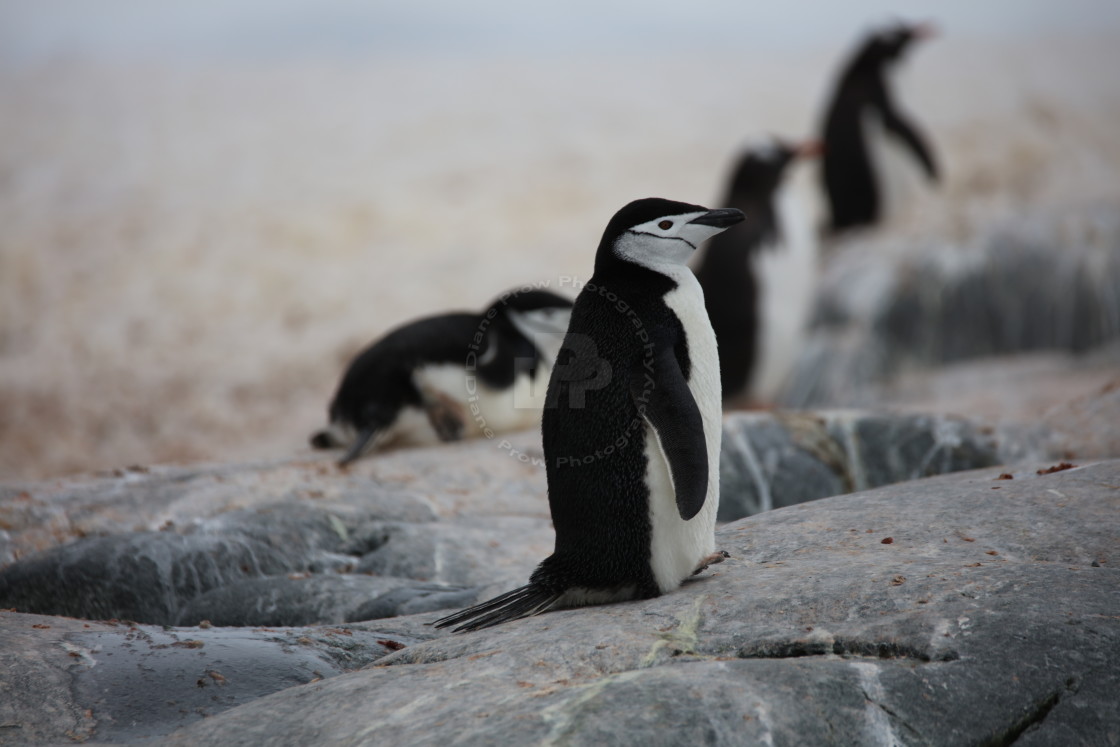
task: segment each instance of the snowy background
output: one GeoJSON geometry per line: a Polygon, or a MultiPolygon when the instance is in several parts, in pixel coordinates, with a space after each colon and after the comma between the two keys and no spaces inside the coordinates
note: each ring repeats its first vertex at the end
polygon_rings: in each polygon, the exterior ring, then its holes
{"type": "MultiPolygon", "coordinates": [[[[587,280],[599,234],[614,211],[633,198],[655,195],[716,206],[730,160],[745,142],[773,132],[795,138],[813,134],[836,65],[867,27],[897,18],[936,21],[942,36],[914,50],[899,89],[905,106],[923,124],[939,152],[946,181],[890,232],[965,238],[989,223],[1035,212],[1120,202],[1120,5],[1111,0],[1070,2],[780,3],[702,1],[669,5],[603,0],[533,8],[510,2],[461,3],[256,0],[156,3],[137,0],[7,2],[0,12],[0,479],[35,478],[154,462],[284,456],[304,449],[350,356],[382,332],[422,314],[482,306],[503,290],[529,282],[559,284],[572,277],[587,280]]],[[[790,259],[810,269],[817,200],[809,167],[794,175],[789,207],[805,240],[790,259]]],[[[770,302],[780,310],[783,282],[804,289],[804,272],[774,276],[770,302]]]]}

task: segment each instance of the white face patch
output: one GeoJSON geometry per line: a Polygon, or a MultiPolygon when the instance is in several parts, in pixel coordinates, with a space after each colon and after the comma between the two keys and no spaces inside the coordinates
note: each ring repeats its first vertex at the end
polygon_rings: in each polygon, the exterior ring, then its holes
{"type": "Polygon", "coordinates": [[[671,270],[685,264],[699,245],[727,228],[691,223],[695,218],[705,215],[708,211],[701,211],[660,217],[654,220],[630,228],[615,244],[615,252],[620,258],[664,274],[672,274],[671,270]]]}
{"type": "Polygon", "coordinates": [[[773,163],[777,162],[782,154],[782,148],[780,144],[774,140],[766,140],[751,144],[745,149],[754,153],[759,160],[766,162],[773,163]]]}

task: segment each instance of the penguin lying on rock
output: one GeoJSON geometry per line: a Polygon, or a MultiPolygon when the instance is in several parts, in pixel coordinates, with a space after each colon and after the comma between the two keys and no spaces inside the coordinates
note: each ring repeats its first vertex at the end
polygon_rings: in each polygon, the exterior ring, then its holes
{"type": "Polygon", "coordinates": [[[723,203],[743,211],[746,219],[715,237],[698,255],[694,270],[703,292],[705,304],[718,344],[723,402],[728,403],[745,398],[756,364],[762,331],[760,292],[754,265],[754,255],[764,249],[779,246],[783,239],[775,200],[787,168],[798,159],[820,154],[820,144],[814,141],[794,145],[775,139],[769,143],[748,149],[737,162],[723,203]]]}
{"type": "Polygon", "coordinates": [[[875,224],[882,219],[886,195],[884,183],[889,160],[896,159],[902,147],[919,162],[930,180],[936,181],[938,173],[932,151],[918,128],[899,111],[888,84],[887,75],[914,42],[934,35],[932,26],[899,24],[870,35],[843,68],[826,112],[822,135],[824,147],[822,178],[831,212],[829,230],[835,232],[854,227],[875,224]]]}
{"type": "Polygon", "coordinates": [[[611,218],[599,243],[593,275],[576,299],[568,331],[549,381],[542,430],[550,510],[556,534],[554,552],[534,570],[527,585],[434,622],[437,627],[456,626],[457,631],[474,630],[558,608],[655,597],[677,588],[683,580],[727,556],[714,548],[714,529],[718,504],[721,413],[719,364],[715,338],[697,280],[686,263],[701,243],[745,218],[736,209],[713,209],[651,197],[628,204],[611,218]]]}
{"type": "Polygon", "coordinates": [[[449,313],[420,319],[392,330],[358,355],[350,364],[329,407],[329,426],[312,435],[310,441],[315,448],[347,448],[339,463],[344,466],[366,454],[389,445],[425,445],[535,427],[540,421],[545,385],[567,326],[572,301],[545,290],[516,290],[502,295],[481,313],[449,313]]]}

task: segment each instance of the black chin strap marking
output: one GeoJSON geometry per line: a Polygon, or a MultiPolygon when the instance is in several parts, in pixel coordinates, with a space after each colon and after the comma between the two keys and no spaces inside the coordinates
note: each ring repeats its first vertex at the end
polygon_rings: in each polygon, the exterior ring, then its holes
{"type": "Polygon", "coordinates": [[[687,244],[689,246],[695,251],[698,247],[696,245],[681,237],[667,237],[644,231],[638,231],[628,228],[627,233],[635,235],[645,235],[664,240],[671,240],[680,241],[687,244]]]}

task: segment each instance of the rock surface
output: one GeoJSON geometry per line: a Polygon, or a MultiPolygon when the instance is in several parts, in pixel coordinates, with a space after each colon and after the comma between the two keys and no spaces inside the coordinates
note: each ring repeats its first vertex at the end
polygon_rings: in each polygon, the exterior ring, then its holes
{"type": "MultiPolygon", "coordinates": [[[[1120,575],[1116,566],[1120,535],[1120,460],[1040,474],[1043,464],[1018,467],[1004,480],[997,468],[937,477],[775,510],[721,527],[717,542],[732,558],[679,590],[655,600],[556,612],[475,633],[417,642],[356,671],[274,693],[187,726],[159,740],[163,744],[489,744],[499,737],[504,743],[799,744],[844,741],[869,744],[1106,744],[1120,740],[1120,575]]],[[[91,725],[93,738],[111,741],[127,738],[91,725]]],[[[413,627],[433,615],[392,621],[413,627]]],[[[87,701],[59,701],[78,714],[87,701]]],[[[62,684],[72,674],[54,671],[62,684]]]]}
{"type": "Polygon", "coordinates": [[[930,475],[952,472],[1001,463],[1006,455],[1021,448],[1036,450],[1022,434],[997,435],[990,427],[974,424],[960,418],[840,411],[814,413],[789,411],[785,412],[742,414],[726,417],[721,455],[721,496],[719,520],[728,521],[780,507],[930,475]]]}
{"type": "MultiPolygon", "coordinates": [[[[386,454],[341,472],[326,462],[300,459],[249,465],[166,467],[0,489],[5,565],[0,571],[0,609],[0,647],[0,739],[28,743],[84,739],[123,743],[182,731],[178,743],[481,742],[507,730],[513,742],[653,740],[671,724],[674,741],[797,741],[794,735],[857,734],[857,741],[1006,743],[1048,728],[1042,742],[1120,733],[1115,712],[1101,709],[1119,696],[1117,651],[1120,460],[1039,475],[1050,462],[993,468],[817,500],[824,495],[1002,461],[1008,454],[1047,453],[1054,435],[988,429],[958,418],[842,412],[732,414],[726,418],[721,476],[725,502],[737,513],[787,506],[723,526],[718,541],[734,558],[673,594],[646,602],[555,613],[465,637],[425,627],[438,613],[520,585],[553,544],[536,435],[386,454]],[[32,611],[91,618],[39,617],[32,611]]],[[[1068,409],[1070,430],[1116,407],[1114,390],[1068,409]]],[[[1108,449],[1114,427],[1082,432],[1083,441],[1108,449]]]]}
{"type": "Polygon", "coordinates": [[[1056,350],[1085,354],[1120,339],[1120,213],[1111,205],[1093,209],[1044,214],[1014,221],[958,244],[937,240],[899,243],[895,237],[854,236],[830,255],[824,269],[810,330],[790,380],[779,400],[784,407],[865,407],[880,400],[880,386],[907,369],[1027,351],[1056,350]]]}
{"type": "Polygon", "coordinates": [[[83,742],[89,739],[128,742],[166,734],[181,726],[287,687],[332,677],[359,668],[391,652],[420,641],[431,634],[327,627],[270,629],[262,628],[164,628],[117,621],[99,622],[0,612],[0,744],[83,742]]]}
{"type": "MultiPolygon", "coordinates": [[[[389,454],[342,472],[322,460],[131,472],[95,480],[9,488],[0,509],[7,531],[7,557],[25,556],[0,568],[0,606],[34,613],[168,625],[194,625],[205,619],[219,625],[302,625],[363,620],[468,604],[478,596],[517,586],[551,550],[552,540],[540,453],[532,433],[505,440],[389,454]]],[[[1024,441],[954,418],[848,412],[802,413],[739,413],[725,418],[719,520],[727,521],[779,507],[929,475],[997,464],[1024,441]]]]}

